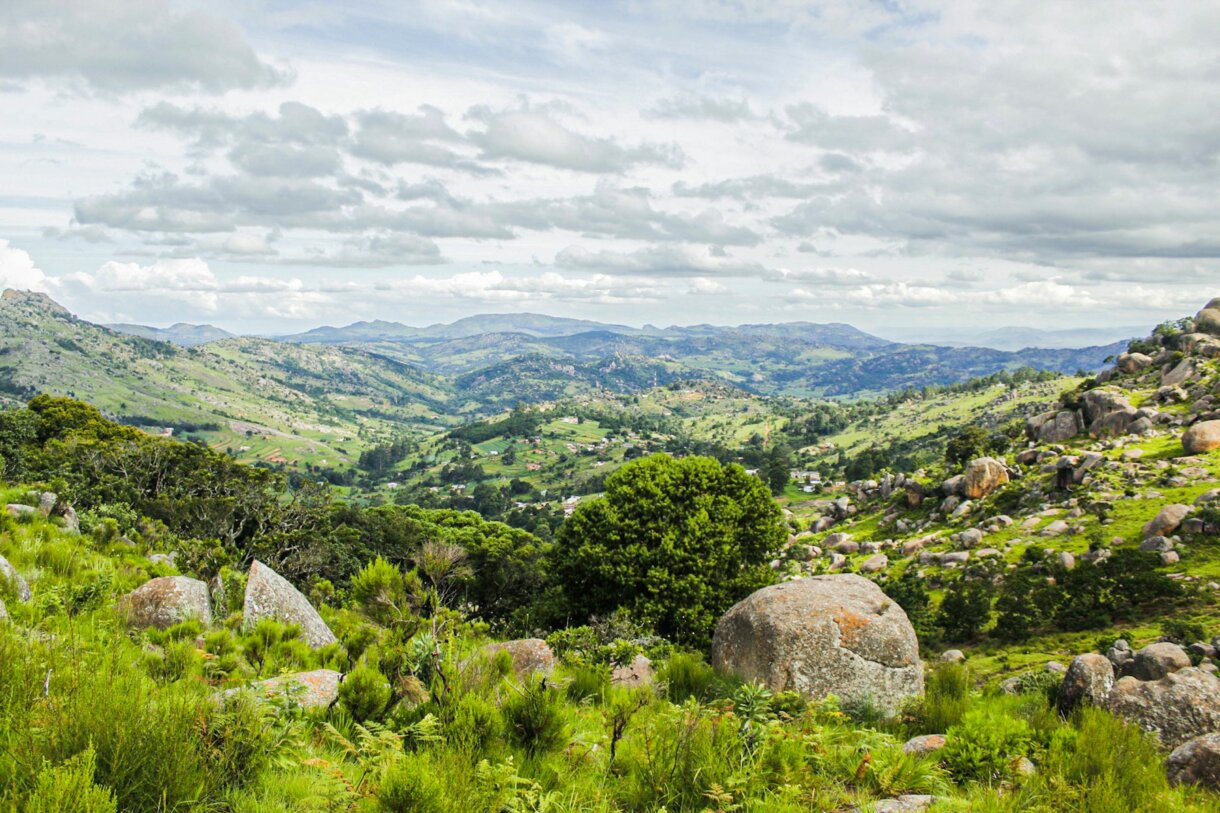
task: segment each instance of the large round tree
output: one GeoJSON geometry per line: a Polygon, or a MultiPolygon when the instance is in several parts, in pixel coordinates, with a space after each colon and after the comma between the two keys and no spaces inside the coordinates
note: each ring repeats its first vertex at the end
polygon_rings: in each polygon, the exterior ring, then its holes
{"type": "Polygon", "coordinates": [[[671,640],[699,646],[707,644],[719,616],[734,603],[772,580],[768,566],[786,538],[780,511],[764,483],[735,464],[723,465],[711,457],[674,458],[660,454],[627,464],[606,479],[605,496],[581,503],[557,533],[554,553],[558,576],[573,610],[583,616],[607,613],[624,606],[671,640]]]}

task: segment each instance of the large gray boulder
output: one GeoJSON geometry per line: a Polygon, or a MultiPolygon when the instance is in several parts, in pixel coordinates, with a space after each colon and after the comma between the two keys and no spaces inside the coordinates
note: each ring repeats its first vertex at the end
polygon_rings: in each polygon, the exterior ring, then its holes
{"type": "Polygon", "coordinates": [[[285,579],[261,562],[254,561],[249,571],[244,598],[243,617],[243,626],[248,629],[262,619],[269,618],[300,627],[303,639],[311,648],[319,648],[336,642],[336,637],[309,601],[285,579]]]}
{"type": "Polygon", "coordinates": [[[852,573],[809,577],[761,588],[729,610],[718,622],[713,641],[712,662],[717,669],[747,681],[761,682],[773,691],[794,690],[812,700],[833,694],[847,703],[868,702],[890,715],[897,712],[904,700],[923,693],[923,670],[916,635],[904,611],[869,580],[852,573]]]}
{"type": "Polygon", "coordinates": [[[1115,685],[1115,672],[1113,664],[1106,656],[1094,652],[1075,657],[1065,673],[1058,695],[1058,708],[1060,713],[1066,715],[1080,705],[1085,704],[1103,706],[1115,685]]]}
{"type": "Polygon", "coordinates": [[[328,708],[338,700],[338,690],[343,676],[339,672],[328,669],[319,669],[308,672],[293,673],[261,681],[255,684],[254,688],[258,695],[267,700],[276,700],[287,697],[305,709],[328,708]]]}
{"type": "Polygon", "coordinates": [[[1201,669],[1190,667],[1168,674],[1160,680],[1142,681],[1132,676],[1123,677],[1116,682],[1105,704],[1108,710],[1154,734],[1168,747],[1174,748],[1195,737],[1220,730],[1220,679],[1201,669]]]}
{"type": "Polygon", "coordinates": [[[1042,414],[1029,419],[1026,426],[1027,433],[1031,439],[1041,443],[1063,443],[1078,435],[1085,427],[1079,412],[1075,410],[1062,410],[1042,414]]]}
{"type": "Polygon", "coordinates": [[[18,600],[22,602],[29,602],[32,596],[31,590],[28,584],[20,575],[12,564],[4,557],[0,555],[0,580],[7,582],[18,600]]]}
{"type": "Polygon", "coordinates": [[[1190,658],[1181,647],[1170,642],[1159,642],[1147,646],[1137,651],[1127,673],[1140,680],[1151,681],[1159,680],[1169,674],[1191,666],[1190,658]]]}
{"type": "Polygon", "coordinates": [[[1195,317],[1195,331],[1212,335],[1220,336],[1220,296],[1210,301],[1195,317]]]}
{"type": "Polygon", "coordinates": [[[1173,784],[1193,784],[1202,786],[1214,791],[1220,791],[1220,733],[1210,733],[1190,740],[1175,748],[1168,758],[1166,765],[1169,781],[1173,784]]]}
{"type": "Polygon", "coordinates": [[[212,615],[209,592],[204,582],[184,576],[155,577],[120,599],[119,605],[130,624],[143,628],[152,627],[164,629],[191,618],[196,619],[206,626],[212,623],[212,615]]]}

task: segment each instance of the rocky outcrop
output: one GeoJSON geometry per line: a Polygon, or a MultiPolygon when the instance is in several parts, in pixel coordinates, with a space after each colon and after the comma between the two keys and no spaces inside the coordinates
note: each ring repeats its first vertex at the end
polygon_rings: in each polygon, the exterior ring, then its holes
{"type": "Polygon", "coordinates": [[[316,610],[302,594],[286,580],[261,562],[255,561],[249,571],[244,598],[243,623],[244,628],[252,628],[260,619],[269,618],[298,626],[301,630],[303,640],[313,649],[337,642],[335,636],[316,610]]]}
{"type": "Polygon", "coordinates": [[[970,499],[980,499],[986,497],[1002,485],[1010,481],[1007,468],[1001,461],[991,457],[984,457],[971,461],[967,466],[964,473],[964,495],[970,499]]]}
{"type": "Polygon", "coordinates": [[[530,638],[494,643],[482,647],[482,651],[490,655],[503,651],[509,652],[514,673],[519,677],[537,673],[550,674],[554,667],[554,653],[544,640],[536,638],[530,638]]]}
{"type": "Polygon", "coordinates": [[[717,669],[747,681],[759,681],[774,691],[793,690],[813,700],[833,694],[847,703],[870,702],[890,715],[896,712],[905,699],[923,693],[923,668],[914,631],[904,611],[872,582],[854,574],[813,576],[762,588],[733,607],[719,620],[713,640],[712,661],[717,669]]]}
{"type": "Polygon", "coordinates": [[[1111,661],[1101,654],[1090,653],[1075,657],[1064,676],[1058,695],[1058,709],[1061,714],[1066,715],[1082,704],[1103,705],[1109,696],[1115,684],[1115,671],[1111,661]]]}
{"type": "Polygon", "coordinates": [[[1119,355],[1116,361],[1116,366],[1119,371],[1125,374],[1132,374],[1143,370],[1151,366],[1152,360],[1150,357],[1142,353],[1135,352],[1133,353],[1124,353],[1119,355]]]}
{"type": "Polygon", "coordinates": [[[1171,784],[1188,784],[1199,785],[1214,791],[1220,791],[1220,733],[1210,733],[1190,740],[1175,748],[1167,760],[1166,767],[1171,784]]]}
{"type": "Polygon", "coordinates": [[[1190,667],[1168,674],[1160,680],[1142,681],[1130,675],[1117,681],[1105,704],[1108,710],[1154,734],[1167,746],[1173,748],[1195,737],[1220,730],[1220,679],[1201,669],[1190,667]]]}
{"type": "Polygon", "coordinates": [[[30,601],[32,594],[29,585],[16,570],[14,566],[4,557],[0,555],[0,579],[8,583],[17,599],[22,602],[30,601]]]}
{"type": "Polygon", "coordinates": [[[1064,443],[1082,432],[1085,427],[1080,413],[1075,410],[1061,410],[1041,414],[1031,418],[1027,421],[1026,428],[1027,433],[1031,439],[1039,443],[1045,444],[1064,443]]]}
{"type": "Polygon", "coordinates": [[[1210,420],[1196,423],[1187,430],[1182,437],[1182,444],[1187,454],[1202,454],[1220,448],[1220,420],[1210,420]]]}
{"type": "Polygon", "coordinates": [[[1220,298],[1214,298],[1195,316],[1195,330],[1199,332],[1209,334],[1213,336],[1220,336],[1220,298]]]}
{"type": "Polygon", "coordinates": [[[119,606],[131,625],[143,628],[151,627],[164,629],[191,618],[198,620],[206,626],[212,623],[212,615],[209,592],[204,582],[183,576],[155,577],[120,599],[119,606]]]}

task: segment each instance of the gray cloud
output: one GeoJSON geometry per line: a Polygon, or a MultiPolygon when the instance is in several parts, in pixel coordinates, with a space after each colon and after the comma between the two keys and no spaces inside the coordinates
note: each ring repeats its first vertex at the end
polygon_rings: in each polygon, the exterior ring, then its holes
{"type": "Polygon", "coordinates": [[[756,263],[717,258],[710,255],[701,256],[677,247],[669,246],[652,246],[629,252],[620,252],[605,250],[591,250],[578,246],[571,246],[556,254],[555,266],[614,275],[693,277],[721,276],[734,277],[763,276],[768,270],[756,263]]]}
{"type": "Polygon", "coordinates": [[[758,118],[745,99],[733,99],[704,96],[681,95],[662,99],[643,113],[648,117],[663,119],[685,119],[718,121],[724,123],[734,123],[758,118]]]}
{"type": "Polygon", "coordinates": [[[621,173],[636,165],[657,165],[679,169],[687,160],[678,145],[646,143],[634,146],[624,146],[612,138],[590,136],[578,133],[559,122],[550,111],[524,106],[520,109],[497,111],[484,107],[475,107],[467,115],[484,126],[483,130],[469,133],[470,140],[480,148],[483,159],[510,159],[577,171],[597,173],[621,173]]]}
{"type": "Polygon", "coordinates": [[[479,164],[456,149],[466,141],[465,136],[449,126],[442,110],[426,104],[413,114],[381,110],[367,110],[356,113],[358,127],[350,150],[353,155],[386,166],[392,166],[402,163],[420,164],[488,173],[495,171],[479,164]]]}
{"type": "Polygon", "coordinates": [[[266,87],[287,82],[290,75],[262,61],[235,24],[207,13],[177,9],[167,0],[8,0],[4,5],[4,25],[0,27],[0,76],[15,80],[35,79],[62,80],[80,89],[106,93],[119,93],[157,88],[193,88],[209,92],[266,87]]]}

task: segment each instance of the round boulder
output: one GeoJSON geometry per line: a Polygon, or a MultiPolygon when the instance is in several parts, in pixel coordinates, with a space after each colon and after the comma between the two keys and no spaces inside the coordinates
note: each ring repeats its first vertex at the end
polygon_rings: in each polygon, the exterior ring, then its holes
{"type": "Polygon", "coordinates": [[[1220,420],[1210,420],[1196,423],[1187,430],[1182,437],[1182,443],[1185,451],[1189,454],[1201,454],[1220,448],[1220,420]]]}
{"type": "Polygon", "coordinates": [[[649,686],[654,682],[654,670],[651,660],[642,654],[637,654],[629,664],[615,666],[612,671],[611,681],[612,685],[634,688],[649,686]]]}
{"type": "Polygon", "coordinates": [[[202,581],[182,576],[155,577],[120,599],[120,607],[131,625],[143,628],[151,627],[164,629],[191,618],[198,620],[205,626],[211,624],[212,616],[209,592],[206,584],[202,581]]]}
{"type": "Polygon", "coordinates": [[[1220,336],[1220,297],[1212,300],[1195,316],[1195,328],[1198,332],[1220,336]]]}
{"type": "Polygon", "coordinates": [[[490,655],[503,651],[508,652],[511,658],[514,673],[519,677],[535,673],[550,674],[554,666],[554,653],[544,640],[536,638],[528,638],[489,644],[482,647],[482,651],[490,655]]]}
{"type": "Polygon", "coordinates": [[[1066,715],[1084,702],[1095,705],[1102,705],[1108,697],[1114,686],[1115,680],[1114,666],[1106,656],[1094,652],[1075,657],[1064,676],[1058,695],[1058,708],[1061,714],[1066,715]]]}
{"type": "Polygon", "coordinates": [[[1171,504],[1163,507],[1154,518],[1143,526],[1143,536],[1147,538],[1157,536],[1169,536],[1175,532],[1190,512],[1192,507],[1181,504],[1171,504]]]}
{"type": "Polygon", "coordinates": [[[903,609],[884,594],[873,582],[854,574],[833,574],[799,579],[763,588],[732,607],[719,621],[713,638],[712,661],[716,668],[746,681],[759,682],[774,691],[794,690],[813,700],[833,694],[847,703],[870,703],[889,715],[896,713],[904,700],[923,692],[923,666],[915,633],[903,609]]]}
{"type": "Polygon", "coordinates": [[[16,598],[23,603],[31,600],[32,593],[28,583],[24,580],[13,565],[4,557],[0,555],[0,581],[7,582],[16,598]]]}
{"type": "Polygon", "coordinates": [[[338,672],[327,668],[310,671],[290,674],[262,681],[256,684],[257,691],[268,700],[274,700],[285,696],[305,709],[328,708],[337,701],[339,687],[343,676],[338,672]]]}
{"type": "Polygon", "coordinates": [[[1191,666],[1190,658],[1180,646],[1169,642],[1157,642],[1136,651],[1129,675],[1141,680],[1159,680],[1169,674],[1191,666]]]}
{"type": "Polygon", "coordinates": [[[970,462],[964,471],[964,492],[966,497],[970,499],[980,499],[987,496],[1000,486],[1009,481],[1008,470],[1002,462],[992,457],[983,457],[970,462]]]}
{"type": "Polygon", "coordinates": [[[1160,680],[1144,681],[1132,676],[1124,677],[1117,681],[1105,704],[1108,710],[1154,734],[1168,747],[1174,748],[1195,737],[1220,730],[1220,679],[1206,671],[1191,667],[1170,673],[1160,680]]]}
{"type": "Polygon", "coordinates": [[[1210,733],[1190,740],[1177,747],[1170,755],[1166,764],[1169,779],[1172,784],[1197,784],[1214,791],[1220,791],[1220,733],[1210,733]]]}

